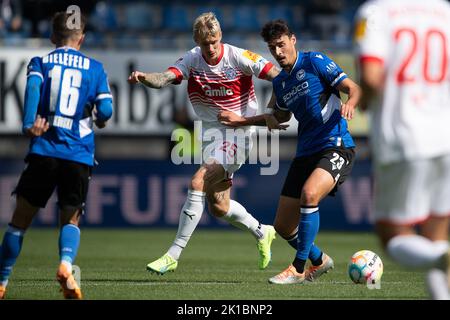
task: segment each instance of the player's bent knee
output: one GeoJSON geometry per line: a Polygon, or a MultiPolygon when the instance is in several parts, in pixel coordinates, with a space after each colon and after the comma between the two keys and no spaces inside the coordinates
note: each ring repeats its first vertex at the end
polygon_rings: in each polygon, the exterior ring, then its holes
{"type": "Polygon", "coordinates": [[[214,185],[214,191],[217,192],[223,192],[231,188],[232,184],[232,180],[230,179],[226,179],[219,182],[214,185]]]}
{"type": "Polygon", "coordinates": [[[318,205],[320,198],[319,194],[316,189],[311,188],[307,188],[309,189],[303,189],[301,195],[301,205],[318,205]]]}

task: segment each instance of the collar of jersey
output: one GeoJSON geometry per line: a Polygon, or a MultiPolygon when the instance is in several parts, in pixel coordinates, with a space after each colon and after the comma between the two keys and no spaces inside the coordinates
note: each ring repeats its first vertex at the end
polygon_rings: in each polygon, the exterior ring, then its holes
{"type": "Polygon", "coordinates": [[[293,71],[294,71],[296,67],[298,62],[299,62],[300,57],[303,57],[303,53],[302,53],[298,51],[297,52],[297,57],[295,63],[294,62],[293,66],[288,74],[289,75],[291,75],[293,71]]]}
{"type": "Polygon", "coordinates": [[[71,50],[78,51],[78,50],[72,47],[68,46],[61,46],[63,47],[59,47],[54,50],[54,51],[63,49],[66,50],[71,50]]]}

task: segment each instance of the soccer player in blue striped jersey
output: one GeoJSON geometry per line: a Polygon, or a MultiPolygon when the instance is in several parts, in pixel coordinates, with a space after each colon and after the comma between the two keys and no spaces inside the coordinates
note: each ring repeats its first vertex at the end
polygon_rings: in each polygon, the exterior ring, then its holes
{"type": "Polygon", "coordinates": [[[60,230],[59,245],[60,263],[57,273],[57,279],[62,287],[65,298],[82,299],[81,291],[72,274],[72,264],[76,257],[80,240],[79,220],[84,208],[91,172],[94,162],[94,137],[93,124],[102,129],[112,114],[112,97],[108,83],[107,76],[101,63],[82,54],[79,50],[84,39],[85,20],[81,15],[78,26],[69,20],[74,17],[65,12],[58,12],[53,19],[53,30],[51,38],[57,49],[42,57],[33,57],[28,65],[23,124],[23,133],[31,138],[28,154],[26,158],[27,165],[20,178],[15,191],[17,204],[0,248],[0,298],[4,298],[9,277],[21,249],[24,234],[38,210],[44,207],[54,190],[57,189],[60,220],[60,230]]]}
{"type": "Polygon", "coordinates": [[[295,47],[296,38],[284,21],[278,20],[267,23],[263,28],[261,34],[271,53],[283,70],[273,79],[274,105],[268,107],[265,116],[268,129],[283,129],[276,117],[276,113],[291,112],[298,121],[298,139],[296,156],[291,165],[282,190],[274,225],[277,232],[297,250],[293,263],[284,271],[269,279],[269,283],[282,284],[302,283],[306,280],[313,281],[334,267],[333,260],[314,244],[319,228],[319,202],[328,195],[334,195],[338,187],[350,173],[353,164],[355,144],[347,128],[347,120],[351,119],[361,95],[360,87],[349,79],[340,67],[322,52],[298,52],[295,47]],[[339,91],[348,94],[348,100],[342,104],[339,91]],[[313,264],[305,271],[305,265],[308,257],[313,264]]]}

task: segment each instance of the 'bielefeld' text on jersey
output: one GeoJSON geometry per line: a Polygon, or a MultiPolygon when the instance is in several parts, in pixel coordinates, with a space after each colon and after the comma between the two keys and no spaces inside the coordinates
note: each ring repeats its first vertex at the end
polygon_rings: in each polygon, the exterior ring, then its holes
{"type": "Polygon", "coordinates": [[[298,122],[298,132],[297,157],[309,155],[329,147],[343,146],[349,148],[356,146],[347,128],[347,123],[340,113],[341,102],[339,92],[336,88],[347,76],[337,64],[321,52],[298,52],[295,64],[290,72],[283,70],[273,81],[273,87],[276,98],[276,108],[293,113],[298,122]]]}
{"type": "Polygon", "coordinates": [[[50,129],[41,136],[35,137],[31,140],[29,153],[69,160],[86,164],[92,166],[94,162],[94,140],[92,110],[96,101],[103,99],[113,99],[108,84],[107,76],[101,63],[84,55],[75,49],[67,47],[57,48],[43,57],[35,57],[30,61],[27,71],[27,77],[36,76],[42,78],[41,93],[37,114],[46,119],[50,125],[50,129]]]}
{"type": "Polygon", "coordinates": [[[252,77],[254,75],[262,79],[266,78],[267,72],[272,68],[273,64],[261,56],[250,51],[238,48],[228,44],[222,44],[222,53],[216,65],[209,65],[202,55],[200,47],[196,47],[186,53],[168,69],[175,73],[177,77],[175,84],[180,83],[183,79],[188,80],[188,95],[195,112],[200,119],[213,125],[219,127],[223,126],[217,121],[217,116],[219,112],[224,110],[231,111],[241,116],[254,116],[258,108],[252,77]]]}

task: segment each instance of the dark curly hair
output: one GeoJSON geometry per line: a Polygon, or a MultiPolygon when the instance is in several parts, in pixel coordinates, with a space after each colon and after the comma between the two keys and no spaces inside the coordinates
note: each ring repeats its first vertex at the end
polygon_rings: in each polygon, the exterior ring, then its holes
{"type": "Polygon", "coordinates": [[[273,39],[277,39],[284,35],[291,37],[293,34],[286,22],[284,20],[278,19],[279,20],[274,20],[269,22],[264,25],[262,29],[260,34],[266,43],[267,43],[273,40],[273,39]]]}

